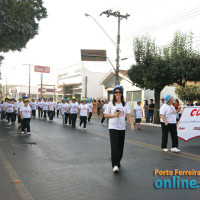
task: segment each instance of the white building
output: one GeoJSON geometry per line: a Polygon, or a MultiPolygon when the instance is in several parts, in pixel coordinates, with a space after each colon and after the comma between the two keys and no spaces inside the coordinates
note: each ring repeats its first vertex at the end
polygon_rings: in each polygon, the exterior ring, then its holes
{"type": "MultiPolygon", "coordinates": [[[[7,88],[8,86],[7,92],[7,96],[9,96],[13,98],[18,99],[24,95],[25,95],[29,97],[29,86],[25,85],[8,85],[7,88]]],[[[42,89],[43,93],[42,96],[44,96],[48,98],[51,97],[55,99],[57,99],[56,85],[43,85],[42,89]]],[[[41,97],[41,87],[40,85],[36,85],[34,86],[30,86],[30,95],[31,99],[33,97],[39,99],[37,98],[41,97]]],[[[4,96],[6,96],[5,93],[4,96]]]]}
{"type": "MultiPolygon", "coordinates": [[[[121,70],[119,71],[119,75],[120,87],[121,85],[124,89],[124,97],[126,100],[130,108],[132,115],[133,113],[133,109],[136,104],[138,99],[140,99],[142,100],[142,104],[143,106],[143,101],[146,100],[154,99],[154,92],[155,91],[142,89],[133,85],[131,80],[129,78],[127,72],[129,71],[125,70],[121,70]]],[[[112,91],[114,89],[115,85],[115,74],[114,70],[112,70],[106,74],[100,82],[100,86],[101,85],[104,87],[103,98],[110,100],[112,100],[113,96],[112,91]]],[[[162,90],[161,94],[161,98],[166,96],[166,94],[170,94],[175,97],[173,98],[178,98],[175,93],[175,87],[171,86],[167,86],[162,90]]]]}
{"type": "Polygon", "coordinates": [[[79,102],[82,97],[98,98],[102,98],[103,96],[103,86],[99,84],[100,80],[106,75],[106,73],[94,72],[92,72],[88,70],[84,67],[82,63],[80,64],[63,69],[58,76],[57,83],[58,81],[58,96],[64,98],[62,97],[70,98],[74,96],[79,102]]]}

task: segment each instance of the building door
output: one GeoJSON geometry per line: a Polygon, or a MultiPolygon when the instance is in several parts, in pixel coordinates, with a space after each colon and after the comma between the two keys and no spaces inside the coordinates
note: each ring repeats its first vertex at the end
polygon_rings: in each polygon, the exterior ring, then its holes
{"type": "Polygon", "coordinates": [[[108,91],[107,93],[108,101],[114,100],[113,99],[113,95],[112,91],[108,91]]]}
{"type": "Polygon", "coordinates": [[[142,95],[142,91],[128,91],[127,94],[127,103],[128,103],[131,114],[132,116],[134,113],[134,107],[137,103],[137,100],[140,99],[141,99],[142,95]]]}

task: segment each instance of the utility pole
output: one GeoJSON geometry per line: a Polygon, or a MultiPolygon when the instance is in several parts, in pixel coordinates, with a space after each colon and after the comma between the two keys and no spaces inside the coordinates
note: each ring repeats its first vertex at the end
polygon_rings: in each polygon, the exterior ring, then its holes
{"type": "Polygon", "coordinates": [[[29,99],[30,97],[30,86],[31,78],[30,80],[31,74],[31,64],[22,64],[28,66],[29,66],[29,99]]]}
{"type": "Polygon", "coordinates": [[[116,67],[115,71],[116,81],[115,85],[119,85],[120,84],[119,79],[119,68],[120,64],[119,66],[120,54],[120,23],[122,19],[127,19],[130,15],[128,14],[124,15],[120,15],[122,14],[118,11],[114,12],[112,10],[109,10],[102,12],[101,15],[104,14],[105,14],[108,16],[106,17],[113,16],[118,18],[118,29],[117,40],[116,55],[116,67]]]}

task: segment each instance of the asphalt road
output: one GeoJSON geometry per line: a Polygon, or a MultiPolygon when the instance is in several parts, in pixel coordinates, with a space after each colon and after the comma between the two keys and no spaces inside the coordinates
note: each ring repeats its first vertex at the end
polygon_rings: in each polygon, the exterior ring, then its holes
{"type": "MultiPolygon", "coordinates": [[[[23,199],[46,200],[107,200],[160,199],[164,200],[169,199],[175,200],[182,199],[199,199],[199,189],[155,189],[154,182],[160,177],[152,175],[155,169],[166,170],[172,170],[176,169],[183,170],[199,170],[200,156],[200,139],[197,138],[188,142],[178,140],[182,153],[163,153],[160,147],[161,139],[161,132],[160,128],[154,127],[142,126],[142,131],[136,131],[132,134],[129,127],[127,128],[124,155],[120,174],[116,175],[112,173],[110,158],[110,143],[108,133],[108,128],[106,124],[102,125],[95,118],[89,123],[86,130],[73,129],[67,126],[63,126],[60,119],[55,118],[54,121],[47,121],[36,119],[31,120],[31,136],[18,135],[16,126],[8,126],[6,122],[0,122],[0,200],[14,200],[23,199]]],[[[183,177],[189,179],[196,179],[200,184],[199,177],[183,177]]],[[[169,136],[169,147],[171,147],[171,140],[169,136]]]]}

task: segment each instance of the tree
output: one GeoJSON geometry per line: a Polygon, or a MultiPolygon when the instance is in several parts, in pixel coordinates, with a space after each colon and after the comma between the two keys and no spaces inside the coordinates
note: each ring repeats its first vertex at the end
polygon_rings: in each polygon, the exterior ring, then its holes
{"type": "Polygon", "coordinates": [[[47,13],[46,8],[43,7],[43,1],[41,0],[4,0],[0,1],[0,52],[7,52],[11,50],[13,51],[18,50],[16,51],[21,51],[26,45],[28,41],[38,34],[39,22],[42,19],[47,17],[47,13]]]}
{"type": "Polygon", "coordinates": [[[188,34],[183,34],[177,31],[174,36],[173,40],[171,44],[162,48],[157,47],[154,40],[153,41],[147,36],[143,37],[140,39],[138,38],[134,39],[134,52],[136,61],[136,65],[132,65],[128,73],[130,79],[137,87],[144,88],[154,90],[155,104],[155,109],[154,122],[159,124],[159,114],[158,110],[160,106],[160,94],[162,90],[165,86],[170,85],[174,83],[184,86],[187,81],[200,81],[200,53],[192,49],[192,33],[188,34]]]}
{"type": "Polygon", "coordinates": [[[185,103],[188,101],[197,101],[195,100],[200,99],[200,85],[190,85],[186,84],[183,88],[183,86],[180,86],[176,87],[175,91],[177,95],[179,98],[180,99],[185,103]]]}
{"type": "Polygon", "coordinates": [[[159,123],[159,115],[158,110],[160,106],[160,94],[163,88],[167,85],[174,83],[175,79],[169,78],[170,63],[169,54],[169,49],[170,48],[166,47],[162,49],[157,47],[154,40],[152,41],[147,35],[146,37],[142,37],[141,39],[136,38],[134,41],[134,50],[136,62],[136,64],[131,66],[130,70],[128,71],[128,75],[130,79],[137,87],[144,88],[152,90],[154,90],[155,102],[155,114],[154,121],[155,123],[159,123]]]}

